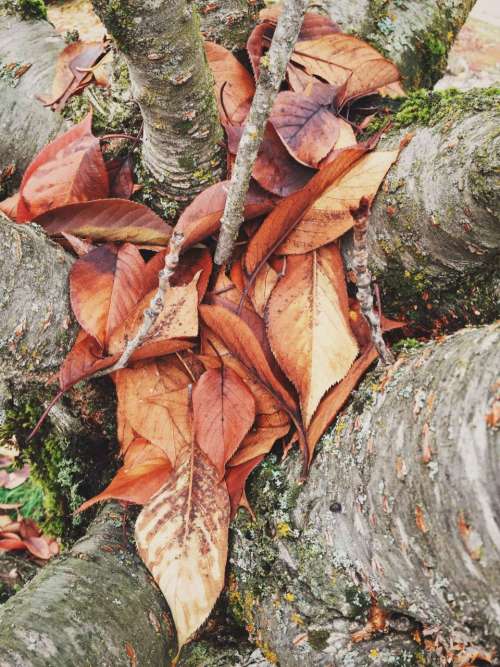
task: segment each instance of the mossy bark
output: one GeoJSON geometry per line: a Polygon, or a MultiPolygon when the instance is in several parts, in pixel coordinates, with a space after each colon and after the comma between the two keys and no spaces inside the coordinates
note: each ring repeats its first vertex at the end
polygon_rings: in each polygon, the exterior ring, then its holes
{"type": "Polygon", "coordinates": [[[425,654],[414,633],[423,627],[438,626],[443,636],[498,649],[500,645],[500,612],[497,601],[500,594],[500,539],[496,518],[500,508],[498,443],[498,432],[485,420],[495,399],[495,380],[500,358],[500,327],[463,330],[439,343],[432,343],[400,360],[382,376],[380,372],[367,378],[331,432],[323,437],[306,483],[299,487],[300,461],[294,456],[281,465],[269,458],[251,480],[249,497],[258,518],[253,523],[242,510],[234,528],[231,558],[231,596],[233,608],[257,640],[281,665],[305,667],[438,664],[437,655],[425,654]],[[359,643],[352,642],[352,633],[363,628],[373,596],[389,615],[387,631],[359,643]]]}
{"type": "Polygon", "coordinates": [[[117,504],[112,503],[106,505],[92,525],[85,537],[74,545],[70,552],[44,568],[23,590],[0,607],[0,667],[68,667],[73,664],[82,667],[129,667],[133,665],[167,666],[177,651],[172,621],[162,595],[137,555],[131,539],[133,527],[128,520],[126,511],[117,504]]]}
{"type": "Polygon", "coordinates": [[[0,175],[4,169],[13,164],[15,168],[12,178],[6,183],[0,183],[0,198],[10,193],[5,186],[11,189],[18,184],[24,171],[36,153],[60,131],[64,121],[61,116],[42,106],[34,95],[51,93],[57,56],[64,47],[64,42],[47,21],[25,21],[14,15],[2,15],[0,2],[0,131],[1,135],[0,148],[0,175]],[[29,69],[22,73],[27,64],[29,69]]]}
{"type": "Polygon", "coordinates": [[[441,77],[446,67],[448,52],[452,45],[455,37],[475,3],[475,0],[314,0],[313,6],[329,14],[331,18],[339,23],[344,31],[356,33],[371,43],[397,65],[402,75],[404,84],[409,88],[430,87],[441,77]]]}
{"type": "MultiPolygon", "coordinates": [[[[421,94],[410,99],[393,119],[398,127],[381,140],[379,149],[397,148],[404,135],[413,137],[389,172],[375,200],[369,225],[369,249],[372,268],[382,288],[383,306],[388,313],[408,320],[429,331],[435,328],[452,331],[466,324],[488,323],[500,316],[500,186],[497,178],[500,165],[500,141],[498,99],[493,90],[459,93],[421,94]]],[[[346,244],[346,256],[349,262],[350,249],[346,244]]]]}
{"type": "Polygon", "coordinates": [[[262,0],[227,0],[216,2],[209,0],[193,0],[200,14],[202,34],[206,40],[218,43],[231,50],[236,51],[243,50],[249,35],[257,20],[259,11],[263,4],[262,0]]]}
{"type": "Polygon", "coordinates": [[[187,0],[140,0],[93,0],[94,8],[115,40],[129,67],[133,95],[140,106],[144,122],[143,141],[143,162],[167,194],[175,199],[188,200],[210,184],[220,179],[222,151],[220,144],[222,137],[213,90],[213,83],[204,52],[197,12],[187,0]]]}

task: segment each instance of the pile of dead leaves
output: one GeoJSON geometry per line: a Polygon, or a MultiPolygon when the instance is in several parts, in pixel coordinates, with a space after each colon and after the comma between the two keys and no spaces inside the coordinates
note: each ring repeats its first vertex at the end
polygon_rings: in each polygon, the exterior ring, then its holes
{"type": "MultiPolygon", "coordinates": [[[[118,398],[118,432],[124,464],[108,488],[82,507],[110,497],[145,505],[136,524],[139,551],[164,592],[174,617],[181,646],[206,618],[223,586],[230,516],[247,503],[244,488],[249,474],[278,441],[301,446],[306,472],[316,444],[376,355],[368,328],[346,276],[340,248],[341,236],[354,225],[350,211],[364,196],[372,199],[398,151],[375,151],[375,142],[359,143],[346,115],[353,101],[375,92],[399,92],[397,69],[363,41],[341,33],[330,21],[313,14],[307,15],[287,73],[288,89],[280,92],[256,163],[245,209],[246,222],[231,267],[213,268],[212,254],[226,198],[228,180],[209,187],[183,212],[175,228],[184,235],[181,261],[166,296],[165,307],[149,335],[134,354],[128,367],[113,374],[118,398]]],[[[105,163],[98,139],[91,134],[91,115],[44,149],[27,169],[18,194],[3,204],[2,209],[19,222],[34,221],[78,254],[70,275],[71,305],[82,330],[58,375],[61,391],[113,365],[139,326],[158,285],[158,272],[163,266],[172,229],[145,206],[128,200],[134,190],[127,165],[105,163]]],[[[214,75],[221,120],[227,132],[228,163],[231,167],[255,88],[254,77],[223,47],[207,43],[206,50],[214,75]]],[[[276,11],[267,10],[247,43],[250,60],[256,77],[276,25],[276,11]]],[[[399,325],[382,319],[385,330],[399,325]]]]}

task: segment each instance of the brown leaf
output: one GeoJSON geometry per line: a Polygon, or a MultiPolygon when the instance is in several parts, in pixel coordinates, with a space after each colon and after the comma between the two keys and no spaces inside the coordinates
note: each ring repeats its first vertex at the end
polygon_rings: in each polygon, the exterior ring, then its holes
{"type": "Polygon", "coordinates": [[[307,428],[324,393],[346,375],[358,353],[358,346],[349,326],[347,304],[347,296],[342,259],[338,246],[332,245],[305,255],[288,257],[286,273],[274,289],[269,300],[267,313],[268,335],[271,347],[280,365],[296,387],[300,397],[303,420],[307,428]]]}
{"type": "MultiPolygon", "coordinates": [[[[206,292],[211,275],[213,263],[210,251],[206,248],[192,248],[182,255],[182,259],[169,282],[173,286],[184,286],[189,284],[197,274],[200,274],[196,285],[198,293],[199,302],[201,302],[206,292]]],[[[159,252],[149,260],[145,267],[144,278],[148,293],[158,287],[159,279],[159,272],[163,269],[164,265],[165,257],[168,253],[167,249],[159,252]]]]}
{"type": "MultiPolygon", "coordinates": [[[[230,181],[223,181],[213,185],[202,191],[182,213],[176,226],[176,231],[184,234],[183,249],[185,250],[215,233],[219,230],[220,222],[224,209],[230,181]]],[[[244,218],[248,220],[265,214],[272,210],[276,201],[267,193],[260,189],[255,183],[251,183],[247,195],[244,210],[244,218]]]]}
{"type": "Polygon", "coordinates": [[[116,158],[105,163],[109,179],[109,196],[124,199],[129,199],[134,192],[133,167],[131,158],[129,156],[125,158],[116,158]]]}
{"type": "Polygon", "coordinates": [[[17,222],[23,222],[34,219],[55,208],[78,202],[84,202],[94,199],[102,199],[108,195],[109,188],[108,177],[98,139],[92,135],[91,127],[92,117],[90,112],[84,120],[43,148],[29,165],[23,177],[20,188],[20,196],[17,213],[17,222]]]}
{"type": "Polygon", "coordinates": [[[245,119],[255,91],[255,84],[250,74],[231,52],[219,45],[209,42],[205,42],[205,50],[210,68],[215,80],[215,92],[219,110],[219,114],[222,121],[228,120],[231,124],[241,124],[245,119]]]}
{"type": "Polygon", "coordinates": [[[251,472],[262,462],[265,456],[261,455],[255,458],[233,467],[228,468],[225,480],[227,490],[230,499],[231,515],[233,519],[239,507],[242,503],[246,481],[251,472]]]}
{"type": "Polygon", "coordinates": [[[211,369],[205,372],[195,385],[192,395],[195,437],[197,443],[210,459],[218,471],[220,479],[224,477],[225,465],[234,453],[251,427],[255,417],[255,402],[252,394],[241,379],[232,369],[222,366],[221,368],[211,369]]]}
{"type": "Polygon", "coordinates": [[[140,513],[137,520],[135,534],[139,553],[153,575],[167,601],[176,625],[179,650],[205,620],[213,607],[224,585],[230,508],[228,493],[224,482],[220,483],[217,470],[202,450],[195,446],[193,438],[191,445],[179,459],[178,466],[161,491],[153,497],[140,513]]]}
{"type": "MultiPolygon", "coordinates": [[[[340,33],[341,31],[338,25],[326,16],[311,12],[306,12],[303,21],[299,35],[298,41],[311,40],[333,33],[340,33]]],[[[276,25],[277,21],[282,10],[282,5],[278,4],[262,9],[259,15],[260,19],[264,20],[276,25]]]]}
{"type": "MultiPolygon", "coordinates": [[[[145,265],[140,253],[134,245],[128,243],[118,247],[110,244],[97,247],[76,261],[70,270],[70,295],[73,312],[82,328],[95,338],[104,349],[110,339],[110,335],[125,321],[145,294],[143,275],[145,265]]],[[[111,353],[119,351],[115,349],[111,353]]]]}
{"type": "Polygon", "coordinates": [[[75,342],[75,343],[63,362],[59,371],[59,385],[61,390],[65,391],[76,383],[92,375],[97,372],[110,367],[119,359],[119,353],[112,356],[104,356],[102,348],[95,338],[85,332],[81,331],[75,342]]]}
{"type": "Polygon", "coordinates": [[[350,169],[335,181],[312,205],[295,228],[277,250],[277,254],[301,254],[310,251],[327,244],[337,239],[353,226],[354,222],[350,209],[358,205],[361,197],[365,196],[372,201],[382,181],[390,167],[398,157],[399,151],[374,151],[364,156],[350,169]]]}
{"type": "Polygon", "coordinates": [[[228,462],[228,467],[233,467],[244,463],[259,456],[269,453],[277,440],[283,437],[288,433],[290,427],[288,419],[285,424],[280,426],[259,427],[249,432],[232,458],[228,462]]]}
{"type": "Polygon", "coordinates": [[[135,433],[163,450],[175,467],[178,458],[190,445],[192,437],[192,420],[190,414],[188,387],[193,381],[175,358],[168,357],[162,360],[139,362],[134,366],[115,372],[115,382],[120,413],[126,414],[127,421],[135,433]]]}
{"type": "Polygon", "coordinates": [[[375,91],[381,87],[399,80],[399,73],[395,65],[384,58],[372,47],[354,36],[340,33],[326,35],[318,39],[303,41],[297,44],[291,57],[292,61],[304,67],[307,73],[317,76],[333,85],[345,85],[345,92],[336,104],[341,105],[348,101],[368,94],[375,91]]]}
{"type": "Polygon", "coordinates": [[[118,241],[139,244],[147,243],[161,245],[167,245],[171,232],[171,227],[147,207],[139,203],[124,199],[112,198],[62,206],[39,216],[36,220],[37,224],[41,225],[49,235],[55,236],[65,232],[84,238],[89,238],[96,241],[118,241]]]}
{"type": "Polygon", "coordinates": [[[249,371],[253,371],[270,392],[279,397],[288,408],[292,410],[296,408],[294,399],[288,391],[276,377],[269,364],[262,348],[255,335],[247,324],[235,314],[220,306],[213,306],[201,305],[199,309],[200,315],[205,324],[217,335],[229,350],[249,371]]]}
{"type": "Polygon", "coordinates": [[[288,151],[295,159],[306,166],[317,167],[321,161],[334,147],[340,132],[340,124],[336,116],[325,106],[330,103],[334,93],[330,96],[323,96],[319,93],[314,94],[314,88],[310,95],[288,91],[280,92],[273,107],[270,120],[288,151]]]}
{"type": "Polygon", "coordinates": [[[65,240],[68,244],[70,249],[79,257],[81,257],[89,252],[94,249],[95,246],[89,240],[81,239],[71,234],[62,231],[61,235],[65,240]]]}
{"type": "Polygon", "coordinates": [[[365,145],[359,145],[355,147],[343,149],[334,161],[321,169],[307,184],[304,188],[279,202],[276,207],[267,217],[250,241],[245,256],[245,268],[250,275],[280,246],[298,223],[311,205],[324,191],[330,185],[350,169],[362,156],[369,148],[365,145]]]}
{"type": "Polygon", "coordinates": [[[135,438],[126,450],[123,467],[119,469],[112,481],[102,492],[85,502],[78,508],[78,512],[84,511],[97,502],[110,499],[116,499],[142,505],[146,504],[151,498],[156,493],[161,489],[172,472],[172,465],[164,450],[142,438],[135,438]]]}

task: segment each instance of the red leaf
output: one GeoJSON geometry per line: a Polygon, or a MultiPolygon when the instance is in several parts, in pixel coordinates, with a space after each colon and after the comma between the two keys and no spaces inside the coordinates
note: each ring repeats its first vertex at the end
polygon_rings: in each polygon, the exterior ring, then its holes
{"type": "Polygon", "coordinates": [[[261,463],[265,456],[262,455],[236,466],[229,468],[226,475],[225,480],[230,500],[231,510],[231,519],[235,516],[242,499],[247,478],[256,467],[261,463]]]}
{"type": "Polygon", "coordinates": [[[2,533],[0,530],[0,550],[8,551],[13,550],[23,550],[27,548],[24,542],[16,537],[2,537],[2,533]]]}
{"type": "Polygon", "coordinates": [[[120,354],[104,357],[102,355],[102,349],[96,340],[90,335],[81,331],[74,344],[64,361],[59,371],[59,385],[61,390],[65,391],[76,383],[90,376],[99,371],[111,367],[118,359],[120,354]]]}
{"type": "MultiPolygon", "coordinates": [[[[184,255],[169,283],[173,286],[181,286],[189,284],[193,279],[195,275],[201,271],[197,284],[199,303],[204,298],[212,270],[213,263],[210,251],[206,248],[191,248],[184,255]]],[[[146,266],[144,274],[144,279],[148,292],[158,287],[159,279],[159,273],[163,268],[167,249],[159,252],[149,260],[146,266]]]]}
{"type": "Polygon", "coordinates": [[[90,112],[83,121],[43,148],[28,167],[21,182],[19,203],[17,213],[17,222],[24,222],[35,218],[55,208],[78,202],[82,202],[107,197],[109,189],[108,178],[98,139],[92,135],[91,126],[92,117],[90,112]]]}
{"type": "MultiPolygon", "coordinates": [[[[212,185],[199,194],[187,208],[182,212],[175,230],[184,234],[183,248],[186,249],[218,231],[227,196],[227,192],[230,182],[226,180],[212,185]]],[[[275,204],[274,199],[267,193],[261,190],[255,183],[251,183],[248,192],[245,204],[244,215],[247,220],[263,215],[271,211],[275,204]]]]}
{"type": "Polygon", "coordinates": [[[255,417],[255,402],[252,394],[237,374],[229,368],[222,367],[205,372],[195,385],[192,396],[195,434],[196,442],[207,455],[218,470],[221,480],[224,475],[225,465],[234,453],[251,427],[255,417]]]}
{"type": "Polygon", "coordinates": [[[140,253],[134,245],[128,243],[119,247],[109,244],[97,247],[76,261],[71,268],[70,277],[70,295],[73,312],[82,328],[95,338],[104,349],[111,334],[127,317],[146,293],[143,277],[145,265],[140,253]]]}
{"type": "Polygon", "coordinates": [[[129,199],[134,192],[134,186],[132,162],[130,157],[124,158],[116,158],[105,163],[109,178],[109,192],[110,196],[116,198],[129,199]]]}
{"type": "Polygon", "coordinates": [[[63,206],[39,216],[36,220],[37,224],[41,225],[49,235],[55,236],[65,232],[97,241],[126,241],[138,244],[144,243],[162,245],[167,245],[171,232],[171,227],[146,206],[129,200],[114,198],[116,199],[102,199],[63,206]]]}

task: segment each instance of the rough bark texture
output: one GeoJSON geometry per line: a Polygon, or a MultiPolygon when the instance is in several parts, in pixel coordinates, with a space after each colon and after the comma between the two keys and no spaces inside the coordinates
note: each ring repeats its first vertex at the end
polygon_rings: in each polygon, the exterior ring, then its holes
{"type": "MultiPolygon", "coordinates": [[[[427,126],[418,123],[390,133],[380,144],[381,149],[397,148],[400,140],[409,133],[414,137],[389,172],[373,206],[368,232],[371,267],[381,283],[384,308],[393,315],[401,315],[430,329],[434,320],[442,320],[443,329],[453,330],[465,323],[481,323],[491,321],[500,315],[500,187],[497,174],[500,167],[500,146],[499,115],[495,100],[489,91],[483,92],[474,91],[465,95],[452,96],[449,100],[436,94],[435,108],[422,99],[414,110],[415,114],[430,115],[427,126]]],[[[395,121],[409,117],[404,108],[395,121]]]]}
{"type": "Polygon", "coordinates": [[[93,0],[94,8],[115,40],[129,67],[133,95],[140,106],[144,122],[143,147],[143,162],[156,180],[162,184],[166,194],[179,199],[189,199],[220,177],[221,149],[219,143],[222,137],[212,86],[212,79],[204,53],[198,15],[186,0],[93,0]]]}
{"type": "Polygon", "coordinates": [[[410,638],[415,627],[439,625],[444,635],[461,636],[478,643],[500,646],[500,578],[499,487],[498,430],[487,426],[486,415],[491,411],[500,358],[500,330],[499,326],[464,330],[439,343],[432,343],[393,366],[383,378],[378,374],[368,377],[333,430],[323,438],[305,485],[297,486],[301,466],[296,456],[281,466],[268,459],[252,481],[250,497],[258,518],[253,524],[241,510],[233,532],[232,563],[232,601],[236,612],[246,621],[255,637],[286,667],[438,664],[436,660],[410,638]],[[367,641],[352,644],[351,633],[363,628],[372,593],[390,614],[388,632],[367,641]]]}
{"type": "Polygon", "coordinates": [[[369,41],[397,65],[402,74],[405,85],[411,88],[430,87],[440,78],[446,67],[447,55],[457,33],[465,21],[469,12],[475,4],[475,0],[374,0],[313,0],[312,6],[327,13],[347,32],[354,32],[369,41]]]}
{"type": "Polygon", "coordinates": [[[257,20],[259,11],[264,3],[260,0],[225,0],[221,2],[213,2],[209,0],[194,0],[200,14],[202,34],[206,40],[219,43],[229,49],[236,51],[244,49],[247,39],[257,20]]]}
{"type": "Polygon", "coordinates": [[[117,504],[108,504],[94,522],[85,537],[74,545],[69,553],[48,566],[17,595],[0,608],[0,623],[1,667],[67,667],[72,664],[81,667],[129,667],[133,665],[167,665],[176,652],[172,623],[162,596],[135,552],[130,540],[134,528],[127,522],[125,511],[117,504]]]}
{"type": "Polygon", "coordinates": [[[33,97],[37,94],[50,93],[57,56],[64,47],[64,42],[55,32],[51,25],[45,21],[25,21],[15,16],[9,15],[2,16],[2,3],[0,3],[0,159],[0,172],[13,162],[16,167],[16,180],[19,181],[23,172],[35,154],[58,133],[62,126],[63,118],[44,107],[33,97]],[[22,71],[20,66],[30,64],[30,68],[19,78],[14,75],[22,71]]]}

